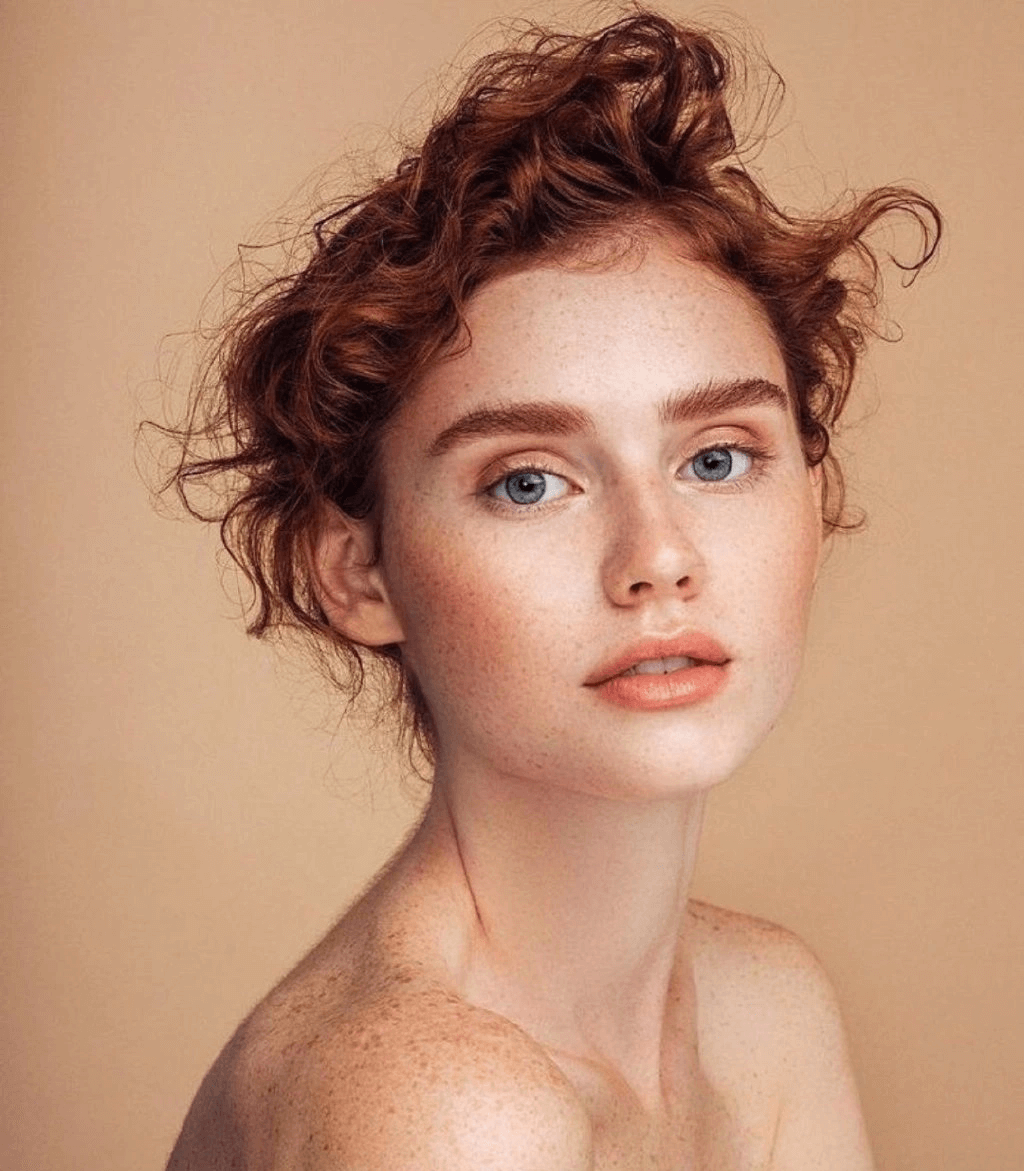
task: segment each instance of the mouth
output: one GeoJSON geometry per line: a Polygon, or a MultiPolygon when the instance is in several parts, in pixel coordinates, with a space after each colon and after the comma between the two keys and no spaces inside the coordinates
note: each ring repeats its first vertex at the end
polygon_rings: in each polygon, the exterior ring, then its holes
{"type": "Polygon", "coordinates": [[[584,683],[588,686],[599,686],[617,677],[665,675],[710,665],[723,668],[730,660],[730,656],[713,637],[697,632],[690,632],[674,638],[647,639],[613,656],[594,671],[584,683]]]}
{"type": "Polygon", "coordinates": [[[596,670],[586,682],[603,700],[627,709],[653,711],[691,705],[710,699],[727,684],[731,658],[718,642],[709,636],[692,632],[676,638],[647,640],[612,658],[596,670]]]}
{"type": "Polygon", "coordinates": [[[619,676],[668,674],[699,665],[702,661],[695,658],[682,656],[643,660],[624,671],[619,676]]]}

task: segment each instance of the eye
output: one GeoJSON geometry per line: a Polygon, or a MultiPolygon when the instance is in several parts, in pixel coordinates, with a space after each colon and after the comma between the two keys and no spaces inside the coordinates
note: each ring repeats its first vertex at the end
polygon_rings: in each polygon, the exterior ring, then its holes
{"type": "Polygon", "coordinates": [[[751,454],[739,448],[722,446],[708,449],[698,453],[685,467],[692,473],[685,478],[695,478],[708,482],[724,481],[735,479],[748,473],[753,465],[753,458],[751,454]]]}
{"type": "Polygon", "coordinates": [[[562,477],[535,468],[523,468],[512,471],[486,489],[489,496],[518,505],[525,506],[548,502],[566,495],[569,490],[568,482],[562,477]]]}

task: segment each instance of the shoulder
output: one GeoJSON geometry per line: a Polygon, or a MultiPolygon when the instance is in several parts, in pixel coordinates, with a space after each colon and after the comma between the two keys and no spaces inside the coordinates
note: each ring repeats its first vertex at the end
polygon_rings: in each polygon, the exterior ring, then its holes
{"type": "Polygon", "coordinates": [[[864,1171],[872,1166],[837,997],[828,976],[812,951],[796,934],[771,922],[691,901],[690,910],[697,995],[702,1014],[701,1041],[713,1063],[730,1074],[740,1070],[740,1079],[771,1089],[777,1120],[772,1168],[783,1169],[821,1166],[864,1171]]]}
{"type": "Polygon", "coordinates": [[[689,907],[689,920],[695,969],[698,979],[702,977],[722,995],[737,996],[761,995],[782,1012],[789,1004],[804,1009],[815,1004],[823,1011],[835,1010],[835,997],[826,973],[812,950],[792,931],[763,919],[691,900],[689,907]]]}
{"type": "Polygon", "coordinates": [[[823,967],[809,947],[791,931],[768,921],[692,901],[689,910],[695,979],[701,1010],[711,1028],[723,1034],[709,1039],[724,1045],[726,1038],[748,1047],[784,1076],[803,1048],[818,1053],[822,1044],[833,1047],[843,1039],[837,998],[823,967]]]}
{"type": "Polygon", "coordinates": [[[168,1171],[216,1171],[253,1166],[280,1169],[302,1166],[312,1171],[434,1171],[467,1171],[482,1166],[521,1171],[584,1171],[592,1165],[589,1117],[572,1087],[540,1047],[511,1021],[468,1005],[439,987],[418,986],[385,983],[325,1013],[296,1002],[262,1006],[238,1033],[209,1075],[195,1106],[191,1138],[189,1121],[168,1171]]]}
{"type": "MultiPolygon", "coordinates": [[[[486,1167],[580,1171],[589,1166],[589,1122],[574,1090],[543,1050],[515,1025],[498,1015],[471,1007],[444,989],[429,986],[399,991],[385,989],[362,1004],[333,1041],[310,1049],[295,1077],[317,1106],[318,1117],[309,1119],[327,1149],[328,1143],[344,1162],[351,1159],[368,1168],[417,1171],[486,1167]]],[[[326,1158],[323,1168],[336,1165],[326,1158]]]]}

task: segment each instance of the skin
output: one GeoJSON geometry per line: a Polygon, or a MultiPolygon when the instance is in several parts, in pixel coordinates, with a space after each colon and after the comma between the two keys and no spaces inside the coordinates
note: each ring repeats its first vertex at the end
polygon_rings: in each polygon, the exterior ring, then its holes
{"type": "Polygon", "coordinates": [[[795,682],[821,546],[820,475],[805,462],[791,407],[771,401],[738,403],[666,420],[664,403],[690,401],[710,386],[786,384],[785,367],[768,321],[749,295],[686,255],[681,243],[654,236],[612,264],[547,263],[497,279],[477,293],[467,314],[472,345],[430,372],[385,438],[382,556],[373,562],[370,529],[334,513],[325,518],[316,564],[324,606],[338,628],[367,646],[398,642],[427,699],[437,729],[437,773],[424,819],[386,869],[325,940],[248,1018],[206,1078],[169,1168],[521,1169],[744,1169],[862,1171],[872,1166],[833,994],[813,955],[783,929],[689,900],[706,790],[733,772],[776,721],[795,682]],[[728,653],[724,686],[706,700],[659,710],[624,709],[588,683],[604,664],[645,637],[697,632],[713,636],[728,653]],[[470,411],[541,404],[573,411],[575,429],[522,431],[468,435],[437,453],[437,439],[470,411]],[[509,473],[542,471],[544,498],[524,506],[509,498],[509,473]],[[730,450],[734,468],[726,481],[700,479],[694,457],[707,449],[730,450]]]}

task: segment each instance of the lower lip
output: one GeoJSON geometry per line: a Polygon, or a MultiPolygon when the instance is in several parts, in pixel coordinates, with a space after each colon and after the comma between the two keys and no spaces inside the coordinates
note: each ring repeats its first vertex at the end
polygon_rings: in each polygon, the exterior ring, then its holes
{"type": "Polygon", "coordinates": [[[636,710],[658,710],[695,704],[713,697],[724,687],[727,677],[728,663],[718,664],[706,663],[665,674],[646,674],[618,675],[596,686],[595,690],[605,699],[621,707],[636,710]]]}

